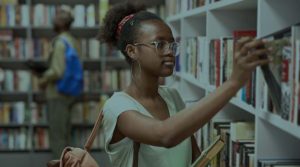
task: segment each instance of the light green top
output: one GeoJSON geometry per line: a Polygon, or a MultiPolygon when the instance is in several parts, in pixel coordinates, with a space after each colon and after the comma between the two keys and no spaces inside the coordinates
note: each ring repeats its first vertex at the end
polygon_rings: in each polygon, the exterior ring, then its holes
{"type": "MultiPolygon", "coordinates": [[[[104,116],[103,121],[105,140],[105,149],[108,154],[113,166],[116,167],[132,167],[133,157],[133,146],[134,142],[129,138],[125,138],[118,142],[113,144],[109,144],[112,138],[113,133],[116,126],[117,119],[120,114],[126,111],[133,110],[140,112],[145,115],[153,118],[151,115],[140,103],[124,92],[116,92],[105,104],[103,110],[104,116]]],[[[187,138],[186,140],[174,147],[168,149],[168,148],[152,146],[153,145],[140,144],[139,155],[138,157],[139,167],[188,167],[191,165],[192,157],[192,153],[191,138],[187,138]]],[[[171,117],[173,115],[178,111],[185,107],[181,105],[177,110],[175,103],[179,104],[183,104],[181,97],[179,102],[177,101],[178,99],[172,97],[171,88],[161,87],[159,89],[159,93],[166,103],[171,117]]]]}

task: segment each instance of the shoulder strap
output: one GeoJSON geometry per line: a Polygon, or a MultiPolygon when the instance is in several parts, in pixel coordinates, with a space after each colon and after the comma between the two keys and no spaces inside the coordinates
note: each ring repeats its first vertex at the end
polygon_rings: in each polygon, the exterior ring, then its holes
{"type": "Polygon", "coordinates": [[[93,143],[94,140],[96,136],[99,129],[101,122],[102,124],[103,114],[102,115],[103,111],[101,110],[98,115],[97,119],[95,123],[92,131],[85,144],[84,149],[89,152],[93,143]]]}
{"type": "Polygon", "coordinates": [[[136,142],[134,142],[134,148],[133,163],[133,167],[138,167],[138,154],[140,146],[140,143],[136,142]]]}
{"type": "MultiPolygon", "coordinates": [[[[88,152],[90,151],[91,147],[96,136],[103,118],[103,110],[101,110],[98,115],[97,119],[94,125],[93,129],[84,146],[84,149],[88,152]]],[[[134,148],[133,163],[133,167],[138,167],[138,155],[140,144],[141,143],[135,142],[134,143],[134,148]]]]}

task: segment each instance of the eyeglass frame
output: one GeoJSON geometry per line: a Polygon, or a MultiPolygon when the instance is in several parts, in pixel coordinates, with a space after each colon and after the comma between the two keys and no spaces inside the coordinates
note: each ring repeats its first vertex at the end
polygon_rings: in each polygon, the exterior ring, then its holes
{"type": "Polygon", "coordinates": [[[169,42],[165,40],[156,40],[158,41],[154,41],[147,43],[138,43],[138,42],[133,44],[134,46],[145,45],[143,46],[148,46],[150,45],[155,46],[156,51],[157,53],[160,52],[160,54],[166,54],[171,50],[174,55],[174,56],[178,56],[176,54],[178,51],[179,46],[180,46],[178,42],[172,41],[174,42],[169,42]],[[158,48],[158,44],[162,42],[164,42],[164,45],[168,47],[164,47],[161,49],[158,48]],[[174,48],[171,47],[174,47],[175,45],[176,49],[174,52],[174,48]]]}

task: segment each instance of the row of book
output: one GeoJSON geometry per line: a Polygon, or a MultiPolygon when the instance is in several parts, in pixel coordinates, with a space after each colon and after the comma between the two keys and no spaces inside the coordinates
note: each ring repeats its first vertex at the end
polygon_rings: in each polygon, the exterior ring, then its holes
{"type": "MultiPolygon", "coordinates": [[[[279,115],[284,119],[296,124],[300,125],[299,106],[299,71],[299,56],[300,58],[299,51],[300,30],[299,25],[295,25],[262,38],[267,41],[266,47],[273,48],[271,52],[265,56],[273,57],[273,61],[268,66],[262,66],[260,71],[254,71],[251,76],[251,78],[241,90],[237,93],[236,97],[242,101],[255,107],[257,106],[260,110],[273,112],[279,115]],[[255,95],[257,91],[260,95],[255,95]]],[[[256,30],[237,30],[239,31],[234,31],[232,37],[223,37],[216,39],[207,40],[206,37],[193,37],[184,39],[183,41],[186,48],[180,60],[184,66],[183,71],[199,80],[199,82],[206,83],[214,87],[218,87],[230,77],[232,70],[234,47],[236,42],[239,38],[248,36],[256,38],[256,30]]]]}
{"type": "MultiPolygon", "coordinates": [[[[47,60],[49,56],[51,47],[51,39],[43,38],[25,39],[27,38],[14,38],[13,40],[7,41],[0,41],[0,59],[8,59],[19,60],[34,59],[47,60]]],[[[89,39],[82,38],[78,39],[80,50],[80,51],[79,55],[84,59],[86,59],[99,60],[101,55],[106,57],[107,50],[106,45],[102,44],[100,46],[100,42],[96,39],[92,38],[89,39]]]]}
{"type": "MultiPolygon", "coordinates": [[[[42,103],[30,103],[30,105],[25,102],[19,102],[5,103],[1,102],[0,105],[0,125],[9,125],[11,124],[16,125],[29,124],[30,123],[34,125],[47,125],[48,119],[46,104],[42,103]]],[[[75,103],[72,109],[71,118],[71,122],[75,124],[86,124],[90,123],[90,124],[94,123],[100,109],[100,103],[103,103],[107,99],[108,95],[102,94],[104,95],[100,95],[100,102],[96,101],[81,102],[75,103]]]]}
{"type": "MultiPolygon", "coordinates": [[[[94,71],[84,71],[84,92],[97,91],[105,91],[120,90],[124,88],[129,84],[131,77],[130,70],[126,69],[122,69],[118,70],[105,70],[104,72],[94,71]]],[[[39,91],[40,89],[38,85],[38,76],[32,75],[29,71],[21,70],[1,70],[0,72],[3,77],[3,81],[0,81],[0,90],[10,92],[27,92],[28,90],[39,91]]]]}
{"type": "Polygon", "coordinates": [[[299,62],[300,54],[300,25],[297,24],[269,35],[262,38],[269,42],[265,46],[273,48],[270,52],[269,56],[272,56],[273,60],[268,66],[261,67],[261,71],[260,75],[265,79],[259,83],[259,92],[261,92],[260,96],[261,98],[259,108],[265,111],[270,111],[280,116],[284,119],[296,124],[300,125],[299,112],[299,93],[300,79],[299,81],[300,69],[300,60],[299,62]]]}
{"type": "MultiPolygon", "coordinates": [[[[184,39],[182,42],[186,49],[181,57],[183,57],[178,61],[182,61],[183,66],[182,71],[188,75],[190,75],[197,79],[201,83],[206,85],[207,84],[213,87],[218,87],[230,77],[233,65],[233,57],[234,45],[237,37],[239,33],[254,33],[251,31],[234,31],[232,37],[220,37],[222,38],[208,40],[205,36],[189,37],[184,39]]],[[[251,78],[247,84],[236,94],[237,98],[251,105],[255,106],[255,92],[256,72],[253,72],[251,78]]]]}
{"type": "MultiPolygon", "coordinates": [[[[33,136],[29,134],[29,129],[27,128],[22,128],[18,129],[14,128],[0,128],[0,151],[10,151],[14,150],[18,151],[27,150],[31,150],[33,147],[35,151],[42,150],[46,150],[50,149],[49,140],[49,132],[48,128],[36,127],[33,131],[33,136]]],[[[91,132],[91,128],[73,128],[71,132],[71,140],[72,138],[70,145],[74,146],[83,147],[88,137],[91,132]]],[[[93,149],[103,149],[104,147],[104,136],[100,131],[97,135],[93,143],[92,148],[93,149]]]]}
{"type": "Polygon", "coordinates": [[[54,5],[36,4],[33,6],[29,6],[26,4],[19,4],[15,3],[1,4],[0,7],[0,26],[5,27],[23,26],[23,27],[31,25],[39,27],[48,27],[52,25],[53,19],[59,9],[61,8],[69,10],[72,14],[74,18],[73,27],[93,27],[99,24],[104,16],[100,16],[100,14],[105,14],[108,9],[108,0],[103,0],[98,5],[94,4],[90,4],[86,6],[82,4],[77,4],[73,7],[65,5],[54,5]]]}
{"type": "Polygon", "coordinates": [[[277,157],[266,159],[256,159],[255,154],[255,129],[254,122],[239,121],[219,120],[211,121],[205,125],[198,131],[195,134],[198,146],[200,147],[202,151],[200,156],[194,161],[191,167],[209,166],[210,167],[252,167],[256,166],[261,167],[284,167],[282,166],[291,167],[296,167],[300,166],[300,159],[278,159],[277,157]]]}
{"type": "Polygon", "coordinates": [[[210,122],[198,131],[197,131],[195,135],[198,146],[203,150],[211,145],[211,144],[218,135],[224,143],[224,147],[223,148],[217,156],[213,157],[210,162],[210,167],[229,167],[250,166],[251,163],[254,164],[254,157],[253,159],[255,149],[254,142],[255,135],[254,124],[253,122],[233,122],[219,121],[217,122],[210,122]]]}
{"type": "Polygon", "coordinates": [[[0,128],[0,151],[3,150],[26,150],[30,148],[31,146],[31,141],[29,137],[29,129],[27,128],[18,128],[20,129],[12,128],[0,128]]]}

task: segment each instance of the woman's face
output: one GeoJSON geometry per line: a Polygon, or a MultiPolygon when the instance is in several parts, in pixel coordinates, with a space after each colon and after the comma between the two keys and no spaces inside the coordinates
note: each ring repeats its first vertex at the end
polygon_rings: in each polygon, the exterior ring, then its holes
{"type": "Polygon", "coordinates": [[[175,56],[172,50],[174,43],[174,39],[170,28],[163,21],[157,20],[148,20],[143,22],[142,22],[138,32],[137,38],[134,44],[137,50],[138,60],[140,64],[142,70],[148,74],[156,76],[164,77],[169,76],[173,73],[173,71],[175,64],[175,56]]]}

